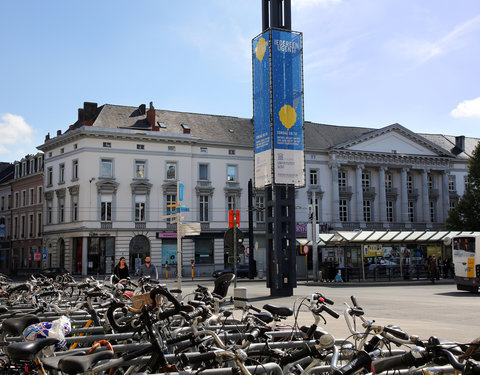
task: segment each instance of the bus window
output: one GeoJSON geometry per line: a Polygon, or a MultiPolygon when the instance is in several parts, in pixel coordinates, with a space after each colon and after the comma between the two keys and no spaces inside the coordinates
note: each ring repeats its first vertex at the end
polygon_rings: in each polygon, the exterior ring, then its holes
{"type": "Polygon", "coordinates": [[[454,238],[453,245],[454,250],[461,250],[471,252],[475,252],[475,237],[462,237],[458,238],[454,238]]]}

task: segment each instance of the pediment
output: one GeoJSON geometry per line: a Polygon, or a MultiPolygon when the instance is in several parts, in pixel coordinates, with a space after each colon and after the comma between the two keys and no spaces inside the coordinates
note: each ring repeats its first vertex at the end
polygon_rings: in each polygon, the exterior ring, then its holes
{"type": "Polygon", "coordinates": [[[453,156],[450,152],[434,144],[426,139],[398,124],[394,124],[365,134],[361,136],[335,146],[334,149],[339,150],[343,150],[363,152],[385,153],[411,155],[434,156],[453,156]]]}

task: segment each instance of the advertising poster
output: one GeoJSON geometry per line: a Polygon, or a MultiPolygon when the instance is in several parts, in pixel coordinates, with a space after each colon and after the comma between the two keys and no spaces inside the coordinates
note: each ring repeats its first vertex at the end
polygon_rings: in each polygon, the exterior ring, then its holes
{"type": "Polygon", "coordinates": [[[261,188],[273,182],[272,169],[272,146],[271,123],[270,67],[270,32],[265,32],[254,39],[252,44],[253,52],[253,84],[254,106],[255,168],[255,187],[261,188]]]}

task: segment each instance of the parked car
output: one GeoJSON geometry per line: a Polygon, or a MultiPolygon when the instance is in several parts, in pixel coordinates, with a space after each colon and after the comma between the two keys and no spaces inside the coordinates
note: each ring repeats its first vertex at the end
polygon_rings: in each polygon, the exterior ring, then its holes
{"type": "Polygon", "coordinates": [[[57,276],[61,276],[69,273],[65,268],[57,267],[52,267],[41,270],[39,273],[49,278],[53,278],[53,279],[57,276]]]}
{"type": "MultiPolygon", "coordinates": [[[[240,278],[245,278],[249,276],[249,268],[248,264],[237,264],[237,277],[240,278]]],[[[219,270],[215,270],[212,274],[213,278],[217,278],[222,275],[228,273],[233,273],[233,265],[231,268],[219,270]]]]}

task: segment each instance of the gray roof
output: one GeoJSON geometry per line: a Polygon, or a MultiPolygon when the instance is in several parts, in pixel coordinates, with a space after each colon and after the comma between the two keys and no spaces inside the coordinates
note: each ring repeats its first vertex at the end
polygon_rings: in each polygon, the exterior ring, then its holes
{"type": "MultiPolygon", "coordinates": [[[[155,109],[155,121],[165,123],[165,128],[159,128],[159,133],[178,134],[185,134],[181,124],[189,125],[191,137],[198,138],[204,142],[247,147],[253,147],[254,142],[253,123],[252,119],[227,116],[183,112],[155,109]]],[[[348,142],[378,130],[374,128],[320,124],[305,121],[305,149],[309,151],[326,151],[334,146],[348,142]]],[[[106,104],[97,108],[97,113],[92,127],[151,130],[146,113],[142,113],[139,107],[106,104]]],[[[455,136],[421,133],[417,134],[446,151],[453,152],[455,145],[455,136]]],[[[465,152],[457,156],[464,159],[470,157],[480,139],[465,137],[465,152]]],[[[80,121],[74,124],[74,129],[83,125],[80,121]]]]}

